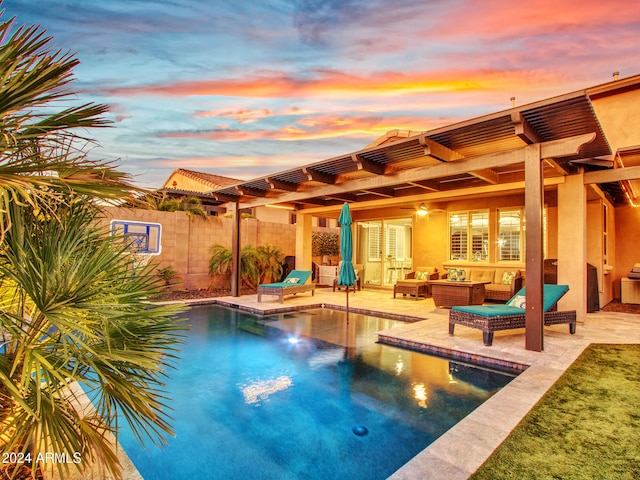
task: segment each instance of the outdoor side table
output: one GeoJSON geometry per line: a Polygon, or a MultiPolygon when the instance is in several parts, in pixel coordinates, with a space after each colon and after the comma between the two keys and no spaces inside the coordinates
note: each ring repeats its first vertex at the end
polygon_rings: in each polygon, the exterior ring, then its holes
{"type": "Polygon", "coordinates": [[[468,281],[434,280],[427,283],[431,286],[431,293],[436,307],[441,307],[450,308],[457,305],[480,305],[484,302],[485,294],[485,285],[491,282],[468,281]]]}

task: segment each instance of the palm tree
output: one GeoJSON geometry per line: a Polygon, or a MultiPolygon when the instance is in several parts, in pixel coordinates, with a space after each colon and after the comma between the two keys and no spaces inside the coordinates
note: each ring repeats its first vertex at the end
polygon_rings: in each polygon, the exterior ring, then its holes
{"type": "MultiPolygon", "coordinates": [[[[241,249],[240,262],[240,277],[247,287],[256,289],[259,277],[260,254],[256,248],[250,245],[246,245],[241,249]]],[[[231,249],[219,244],[215,244],[210,247],[210,252],[209,271],[210,275],[222,275],[230,278],[232,267],[232,253],[231,249]]]]}
{"type": "Polygon", "coordinates": [[[124,419],[140,439],[147,438],[158,444],[163,442],[164,435],[171,432],[162,390],[167,370],[175,362],[180,331],[184,328],[174,319],[175,309],[149,305],[148,296],[160,292],[161,283],[152,271],[152,265],[132,270],[134,259],[105,232],[96,226],[97,209],[81,198],[69,203],[56,199],[57,204],[40,213],[13,203],[10,207],[11,225],[7,229],[0,253],[0,323],[3,329],[0,363],[0,431],[12,433],[0,441],[0,450],[27,454],[31,451],[78,452],[86,462],[100,460],[113,475],[119,471],[113,448],[102,434],[124,419]],[[86,415],[75,409],[79,401],[71,386],[78,381],[92,399],[96,412],[86,415]]]}
{"type": "Polygon", "coordinates": [[[260,283],[270,283],[279,280],[283,272],[283,255],[282,251],[279,247],[268,244],[257,246],[257,250],[259,258],[260,283]]]}
{"type": "Polygon", "coordinates": [[[170,197],[156,193],[152,193],[141,196],[134,202],[130,203],[130,206],[139,208],[170,212],[183,211],[187,213],[187,215],[207,218],[207,213],[203,207],[201,200],[195,196],[185,196],[178,198],[170,197]]]}
{"type": "Polygon", "coordinates": [[[22,201],[36,207],[39,198],[50,196],[52,187],[55,191],[70,190],[105,199],[119,200],[136,190],[130,183],[130,176],[116,170],[114,163],[87,159],[85,150],[93,141],[77,134],[77,128],[104,127],[108,122],[101,117],[109,108],[92,103],[68,107],[50,114],[52,102],[70,101],[72,94],[67,88],[72,80],[72,70],[79,63],[72,55],[52,50],[50,46],[51,39],[36,27],[21,26],[12,32],[15,22],[13,18],[0,24],[0,116],[0,154],[2,158],[0,165],[0,227],[6,228],[9,221],[6,206],[12,201],[22,201]]]}
{"type": "MultiPolygon", "coordinates": [[[[112,476],[119,477],[119,467],[113,446],[103,437],[106,431],[114,432],[119,421],[127,421],[139,439],[160,443],[171,430],[162,391],[167,371],[175,359],[183,325],[174,319],[175,309],[148,304],[148,298],[158,291],[159,283],[150,266],[131,270],[133,260],[106,232],[94,227],[99,214],[96,198],[120,202],[136,190],[127,175],[118,171],[113,163],[89,160],[85,152],[92,141],[78,134],[78,128],[101,127],[107,123],[101,116],[108,110],[104,105],[86,104],[53,111],[52,105],[73,99],[68,89],[77,60],[70,54],[52,50],[51,41],[38,27],[15,27],[15,18],[0,24],[0,266],[0,451],[27,454],[32,451],[79,452],[84,460],[74,466],[81,469],[92,461],[101,464],[112,476]],[[92,396],[95,412],[79,414],[72,404],[77,399],[76,380],[92,396]]],[[[61,476],[69,466],[57,464],[61,476]]],[[[17,469],[7,473],[16,477],[17,469]]]]}

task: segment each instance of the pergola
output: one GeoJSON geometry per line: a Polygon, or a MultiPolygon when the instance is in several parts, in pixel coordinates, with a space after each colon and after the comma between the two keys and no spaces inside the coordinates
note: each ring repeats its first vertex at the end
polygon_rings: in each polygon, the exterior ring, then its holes
{"type": "Polygon", "coordinates": [[[517,191],[525,192],[527,298],[526,307],[526,349],[538,351],[543,349],[542,320],[543,250],[542,219],[545,186],[562,185],[564,198],[586,205],[587,195],[604,195],[615,204],[625,203],[634,192],[633,183],[640,175],[640,147],[630,147],[613,152],[592,103],[593,99],[640,88],[640,75],[488,115],[425,132],[391,132],[375,144],[361,150],[211,191],[210,196],[236,213],[233,245],[234,267],[232,279],[232,295],[239,295],[240,210],[265,205],[287,206],[298,211],[296,258],[303,263],[310,262],[310,244],[303,239],[310,236],[312,214],[336,215],[344,202],[350,202],[352,210],[406,205],[416,200],[433,201],[471,195],[483,195],[517,191]]]}

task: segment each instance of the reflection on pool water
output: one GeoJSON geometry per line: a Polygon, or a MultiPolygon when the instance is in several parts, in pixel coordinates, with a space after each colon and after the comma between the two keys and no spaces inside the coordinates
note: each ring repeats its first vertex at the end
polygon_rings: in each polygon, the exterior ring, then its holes
{"type": "Polygon", "coordinates": [[[189,321],[192,326],[177,369],[170,373],[169,389],[176,435],[165,449],[139,447],[128,430],[121,433],[120,443],[146,480],[204,479],[382,479],[386,478],[511,380],[512,376],[376,343],[376,332],[403,322],[351,314],[347,325],[345,313],[326,310],[315,310],[263,317],[216,306],[199,306],[189,311],[189,321]]]}

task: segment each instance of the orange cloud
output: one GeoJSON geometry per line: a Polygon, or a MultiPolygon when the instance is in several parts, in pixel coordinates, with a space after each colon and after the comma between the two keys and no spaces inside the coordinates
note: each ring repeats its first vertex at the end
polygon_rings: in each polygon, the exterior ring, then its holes
{"type": "Polygon", "coordinates": [[[297,166],[315,162],[323,159],[317,154],[305,153],[296,153],[265,156],[230,156],[208,157],[190,157],[158,159],[152,162],[154,168],[169,168],[173,169],[184,168],[205,171],[209,169],[216,169],[210,171],[242,180],[249,180],[258,176],[257,172],[264,173],[268,171],[279,171],[297,166]]]}
{"type": "Polygon", "coordinates": [[[194,81],[184,81],[172,83],[110,89],[106,93],[116,96],[217,96],[275,98],[304,98],[318,96],[346,97],[350,98],[374,95],[394,95],[431,92],[464,91],[470,90],[477,91],[505,88],[505,84],[517,84],[517,78],[504,76],[503,71],[487,70],[430,71],[402,73],[390,72],[380,72],[366,76],[348,75],[340,72],[327,70],[315,71],[313,78],[301,79],[284,74],[257,75],[251,78],[235,79],[218,79],[194,81]]]}

